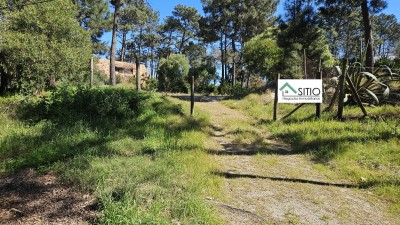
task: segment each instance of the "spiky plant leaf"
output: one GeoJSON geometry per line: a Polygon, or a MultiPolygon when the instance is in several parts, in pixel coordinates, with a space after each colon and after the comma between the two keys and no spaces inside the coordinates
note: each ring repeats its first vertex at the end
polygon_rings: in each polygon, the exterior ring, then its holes
{"type": "Polygon", "coordinates": [[[379,100],[377,96],[371,91],[365,88],[362,88],[363,91],[364,89],[366,93],[373,98],[376,103],[379,104],[379,100]]]}

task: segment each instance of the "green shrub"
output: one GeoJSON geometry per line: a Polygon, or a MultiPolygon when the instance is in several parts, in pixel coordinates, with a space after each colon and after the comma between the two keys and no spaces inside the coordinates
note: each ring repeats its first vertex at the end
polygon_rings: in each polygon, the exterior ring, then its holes
{"type": "Polygon", "coordinates": [[[1,15],[0,24],[2,30],[0,33],[0,69],[5,72],[1,75],[7,77],[9,81],[8,86],[13,90],[28,93],[36,93],[46,90],[54,84],[53,82],[66,81],[77,84],[82,82],[89,74],[89,59],[92,57],[91,52],[90,33],[86,31],[77,23],[75,18],[76,12],[72,1],[68,0],[55,0],[45,2],[41,4],[30,4],[17,10],[10,11],[1,15]]]}
{"type": "Polygon", "coordinates": [[[158,82],[157,79],[153,78],[149,79],[147,82],[147,86],[146,84],[145,90],[152,91],[156,91],[158,86],[158,82]]]}
{"type": "Polygon", "coordinates": [[[178,92],[182,92],[187,93],[189,88],[189,84],[186,80],[189,70],[189,61],[184,55],[180,54],[173,54],[167,59],[161,59],[159,63],[158,74],[159,81],[158,82],[158,89],[161,91],[178,92]]]}
{"type": "Polygon", "coordinates": [[[32,99],[21,107],[20,112],[20,116],[23,118],[29,118],[33,120],[50,119],[64,120],[68,118],[72,118],[78,116],[83,119],[91,119],[107,117],[117,119],[137,115],[142,109],[139,103],[149,98],[149,96],[131,89],[117,88],[100,88],[74,87],[62,86],[64,87],[59,87],[48,95],[43,96],[38,99],[32,99]]]}
{"type": "Polygon", "coordinates": [[[224,94],[236,96],[242,96],[248,94],[251,90],[243,88],[242,88],[240,83],[236,83],[233,87],[231,84],[224,84],[220,85],[218,89],[220,94],[224,94]]]}

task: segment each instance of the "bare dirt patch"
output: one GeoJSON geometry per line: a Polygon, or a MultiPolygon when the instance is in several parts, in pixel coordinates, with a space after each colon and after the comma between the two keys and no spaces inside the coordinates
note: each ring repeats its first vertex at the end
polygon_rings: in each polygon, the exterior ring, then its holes
{"type": "Polygon", "coordinates": [[[78,191],[71,187],[66,186],[59,182],[53,174],[39,174],[32,169],[28,169],[5,177],[0,177],[0,224],[87,224],[92,223],[95,219],[96,205],[97,207],[96,199],[91,195],[78,191]]]}

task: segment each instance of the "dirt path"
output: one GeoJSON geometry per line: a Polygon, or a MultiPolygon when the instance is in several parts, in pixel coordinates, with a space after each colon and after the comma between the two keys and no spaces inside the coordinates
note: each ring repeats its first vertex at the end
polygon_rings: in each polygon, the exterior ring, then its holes
{"type": "Polygon", "coordinates": [[[367,190],[359,189],[354,185],[340,179],[332,172],[322,168],[312,162],[308,156],[292,152],[288,146],[273,139],[266,131],[257,129],[250,118],[217,102],[198,102],[195,107],[211,114],[212,129],[211,135],[212,139],[209,144],[209,153],[214,155],[214,159],[220,164],[220,170],[215,173],[223,178],[226,198],[221,200],[210,200],[220,208],[223,219],[229,224],[381,224],[397,224],[393,217],[387,213],[385,205],[367,190]]]}
{"type": "Polygon", "coordinates": [[[55,176],[48,174],[39,174],[31,169],[29,169],[4,177],[0,177],[0,224],[91,224],[95,219],[95,214],[97,210],[96,198],[88,194],[80,192],[71,187],[68,187],[58,182],[55,176]]]}

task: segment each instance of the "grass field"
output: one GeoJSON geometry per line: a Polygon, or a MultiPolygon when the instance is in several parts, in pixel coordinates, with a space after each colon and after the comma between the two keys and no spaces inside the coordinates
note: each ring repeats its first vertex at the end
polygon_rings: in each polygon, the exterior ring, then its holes
{"type": "MultiPolygon", "coordinates": [[[[386,105],[367,109],[370,119],[360,119],[362,115],[361,110],[355,107],[345,107],[344,113],[345,121],[341,122],[335,119],[335,112],[328,112],[323,114],[321,119],[315,119],[315,105],[306,105],[286,120],[276,122],[272,122],[273,104],[270,93],[262,95],[253,94],[239,100],[228,100],[223,103],[232,108],[237,109],[254,118],[257,126],[269,131],[276,137],[292,145],[293,149],[301,154],[308,154],[320,169],[329,171],[344,179],[367,187],[390,203],[392,213],[400,213],[400,107],[386,105]]],[[[292,110],[295,106],[287,104],[279,104],[278,114],[280,118],[292,110]]]]}
{"type": "Polygon", "coordinates": [[[83,89],[75,88],[66,88],[41,97],[27,98],[19,96],[0,98],[0,123],[4,129],[0,129],[0,176],[29,167],[45,172],[53,171],[64,181],[94,193],[99,200],[100,210],[98,222],[102,224],[169,224],[173,223],[188,224],[215,224],[219,222],[212,208],[205,203],[206,196],[218,195],[219,180],[210,173],[215,167],[204,150],[204,143],[206,136],[203,131],[208,125],[209,117],[198,112],[194,118],[186,116],[187,112],[180,106],[173,103],[168,99],[152,93],[139,93],[132,90],[119,88],[83,89]]]}

